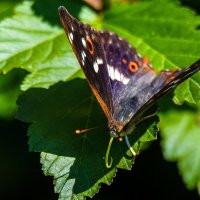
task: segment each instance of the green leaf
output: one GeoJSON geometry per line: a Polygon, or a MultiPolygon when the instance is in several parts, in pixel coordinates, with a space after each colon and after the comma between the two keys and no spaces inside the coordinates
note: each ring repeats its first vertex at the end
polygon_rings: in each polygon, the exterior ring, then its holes
{"type": "Polygon", "coordinates": [[[5,73],[9,71],[15,67],[20,67],[25,69],[29,71],[32,67],[32,63],[39,63],[43,62],[48,59],[54,58],[56,56],[55,52],[58,51],[60,52],[66,40],[63,33],[60,29],[51,26],[45,23],[39,18],[34,16],[30,8],[30,2],[26,2],[17,8],[13,17],[5,20],[0,23],[0,59],[0,69],[5,73]]]}
{"type": "MultiPolygon", "coordinates": [[[[21,96],[18,101],[19,109],[18,108],[17,118],[26,122],[31,123],[28,133],[29,137],[29,146],[31,151],[46,152],[41,154],[41,161],[43,165],[44,174],[54,176],[55,191],[60,195],[60,199],[66,198],[81,199],[85,196],[92,197],[99,189],[100,183],[111,184],[113,178],[118,168],[126,169],[130,170],[133,162],[132,157],[125,143],[115,140],[111,149],[110,155],[113,159],[113,164],[111,169],[106,168],[104,159],[108,143],[110,137],[107,128],[107,121],[101,109],[92,94],[87,82],[81,79],[76,79],[64,83],[60,83],[50,87],[48,90],[36,88],[30,89],[21,96]],[[83,134],[75,134],[75,129],[84,129],[87,128],[96,128],[83,134]]],[[[136,143],[134,146],[135,151],[138,151],[139,145],[136,141],[143,135],[155,119],[150,119],[138,126],[130,140],[132,144],[136,143]]],[[[148,137],[143,138],[149,138],[149,135],[155,136],[156,129],[152,127],[148,132],[148,137]]]]}
{"type": "Polygon", "coordinates": [[[172,161],[176,161],[178,165],[179,170],[182,176],[184,181],[189,189],[193,189],[196,187],[200,192],[200,147],[199,143],[200,139],[200,113],[195,113],[191,111],[185,111],[179,112],[175,111],[171,111],[166,114],[161,114],[161,124],[160,122],[162,141],[162,145],[164,156],[167,160],[172,161]]]}
{"type": "MultiPolygon", "coordinates": [[[[180,6],[172,2],[168,2],[163,0],[162,5],[153,1],[136,3],[131,5],[116,7],[106,13],[104,22],[104,27],[118,33],[123,37],[127,38],[129,42],[135,46],[142,55],[148,56],[153,65],[154,68],[158,70],[169,68],[177,68],[184,67],[191,64],[200,57],[200,34],[197,28],[200,23],[200,17],[195,15],[191,10],[180,6]]],[[[174,100],[177,104],[181,104],[185,101],[192,103],[197,103],[200,99],[200,72],[188,80],[183,83],[175,92],[174,100]]]]}
{"type": "Polygon", "coordinates": [[[0,29],[1,41],[0,46],[2,50],[2,54],[0,56],[0,69],[5,73],[14,68],[15,67],[19,67],[26,70],[31,73],[26,77],[21,86],[21,90],[26,90],[31,87],[42,87],[46,88],[55,83],[60,81],[64,81],[69,80],[75,77],[83,77],[82,72],[74,55],[72,51],[71,47],[67,41],[67,38],[63,30],[49,25],[43,22],[40,18],[36,17],[30,9],[31,4],[27,2],[17,8],[15,15],[10,19],[5,20],[0,23],[0,29]]]}
{"type": "Polygon", "coordinates": [[[60,55],[56,55],[58,56],[46,61],[47,62],[33,64],[29,70],[31,73],[27,75],[23,82],[22,86],[21,84],[21,89],[24,91],[30,88],[36,87],[47,88],[51,85],[55,84],[56,82],[70,80],[74,78],[75,77],[84,77],[82,71],[79,66],[77,61],[75,58],[74,54],[70,50],[65,47],[62,52],[62,49],[60,49],[60,55]]]}
{"type": "Polygon", "coordinates": [[[27,73],[23,71],[18,69],[16,69],[11,72],[10,72],[6,75],[4,75],[0,74],[0,118],[6,119],[10,119],[11,118],[15,115],[17,107],[16,105],[16,101],[20,92],[20,85],[23,79],[26,74],[27,73]]]}
{"type": "Polygon", "coordinates": [[[6,17],[11,15],[12,13],[13,15],[13,11],[15,7],[21,0],[14,0],[10,1],[6,0],[1,0],[0,5],[0,20],[1,20],[6,17]]]}

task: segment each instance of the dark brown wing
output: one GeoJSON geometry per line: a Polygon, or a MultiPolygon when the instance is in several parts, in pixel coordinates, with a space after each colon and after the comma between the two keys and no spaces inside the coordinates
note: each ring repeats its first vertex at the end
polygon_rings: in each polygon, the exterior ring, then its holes
{"type": "Polygon", "coordinates": [[[107,69],[107,63],[105,57],[104,50],[101,43],[101,39],[98,31],[86,24],[80,22],[71,16],[65,8],[62,5],[59,9],[60,18],[71,45],[82,68],[90,85],[92,90],[105,113],[108,119],[110,116],[110,112],[111,114],[113,109],[112,100],[112,94],[110,80],[107,69]]]}

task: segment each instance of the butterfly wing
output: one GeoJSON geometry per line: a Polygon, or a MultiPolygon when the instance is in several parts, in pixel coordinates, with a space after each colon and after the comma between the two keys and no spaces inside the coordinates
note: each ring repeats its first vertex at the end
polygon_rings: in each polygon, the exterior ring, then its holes
{"type": "Polygon", "coordinates": [[[110,126],[111,128],[113,125],[120,126],[125,130],[130,129],[126,127],[132,126],[141,120],[142,114],[163,95],[168,91],[172,89],[185,80],[200,69],[200,61],[198,61],[194,64],[187,68],[182,70],[163,70],[157,76],[155,70],[151,66],[146,58],[142,58],[140,54],[138,54],[135,48],[130,45],[127,41],[119,37],[117,34],[106,31],[100,31],[101,38],[105,53],[107,64],[108,71],[111,81],[113,107],[115,108],[112,114],[112,119],[110,126]]]}
{"type": "MultiPolygon", "coordinates": [[[[141,77],[145,75],[147,77],[143,81],[149,82],[153,79],[155,75],[155,71],[151,68],[147,61],[142,58],[140,54],[137,53],[136,49],[129,44],[125,39],[120,38],[117,34],[104,30],[99,32],[101,37],[101,40],[103,45],[106,58],[108,71],[111,81],[111,85],[113,96],[113,101],[114,101],[119,98],[120,94],[120,91],[124,89],[128,85],[132,78],[133,80],[137,82],[141,77]],[[147,70],[143,70],[146,66],[150,73],[147,72],[147,70]],[[143,66],[145,62],[145,67],[143,67],[143,66]]],[[[132,87],[134,87],[138,84],[134,84],[134,86],[132,87]]]]}
{"type": "Polygon", "coordinates": [[[105,60],[104,50],[102,46],[100,37],[99,32],[94,29],[88,25],[80,22],[71,16],[65,8],[62,5],[59,9],[60,18],[63,26],[68,37],[70,43],[83,70],[90,85],[92,90],[105,113],[108,118],[110,118],[110,114],[113,110],[112,97],[110,79],[108,75],[106,59],[105,60]]]}
{"type": "Polygon", "coordinates": [[[150,85],[152,81],[156,76],[156,72],[152,68],[148,62],[146,58],[142,58],[140,54],[138,54],[135,48],[130,45],[127,41],[121,38],[116,34],[104,30],[100,32],[101,40],[103,45],[106,58],[107,62],[108,73],[111,80],[112,97],[112,101],[115,109],[113,110],[111,123],[118,124],[122,127],[129,121],[136,111],[137,109],[135,102],[133,97],[137,95],[142,90],[150,85]]]}
{"type": "Polygon", "coordinates": [[[134,101],[137,108],[136,111],[128,123],[124,127],[124,129],[122,135],[126,135],[131,133],[133,130],[138,121],[140,121],[142,116],[146,110],[154,104],[164,95],[168,92],[173,89],[188,78],[200,70],[200,59],[190,66],[186,68],[181,70],[161,71],[161,73],[157,76],[156,77],[149,86],[149,87],[143,89],[142,91],[132,98],[134,101]]]}

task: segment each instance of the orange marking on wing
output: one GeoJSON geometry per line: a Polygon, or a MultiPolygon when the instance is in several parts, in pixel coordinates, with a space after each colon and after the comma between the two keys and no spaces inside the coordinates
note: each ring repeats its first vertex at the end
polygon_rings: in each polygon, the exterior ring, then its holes
{"type": "Polygon", "coordinates": [[[177,71],[178,70],[175,68],[170,71],[173,73],[177,71]]]}
{"type": "Polygon", "coordinates": [[[138,66],[136,62],[132,61],[130,63],[129,61],[129,66],[128,66],[130,71],[132,72],[136,72],[138,70],[138,66]]]}
{"type": "Polygon", "coordinates": [[[121,138],[120,136],[118,139],[119,142],[122,142],[123,140],[122,136],[121,138]]]}
{"type": "Polygon", "coordinates": [[[127,64],[127,60],[123,58],[122,61],[123,64],[127,64]]]}
{"type": "Polygon", "coordinates": [[[101,106],[105,114],[108,119],[110,118],[110,114],[109,110],[107,106],[103,100],[100,96],[95,88],[89,83],[90,86],[97,100],[101,106]]]}
{"type": "Polygon", "coordinates": [[[166,71],[161,71],[161,75],[164,77],[168,75],[167,74],[166,71]]]}
{"type": "Polygon", "coordinates": [[[172,71],[161,71],[161,75],[164,77],[169,76],[174,73],[173,69],[172,71]]]}
{"type": "Polygon", "coordinates": [[[157,76],[156,75],[156,71],[152,68],[149,66],[150,71],[154,74],[153,75],[157,76]]]}
{"type": "Polygon", "coordinates": [[[143,59],[143,65],[146,66],[148,65],[149,61],[147,57],[145,56],[143,59]]]}
{"type": "Polygon", "coordinates": [[[141,59],[137,62],[139,63],[139,67],[142,67],[143,65],[143,60],[141,59]]]}
{"type": "Polygon", "coordinates": [[[77,134],[81,134],[94,129],[96,128],[86,128],[88,129],[79,130],[75,130],[76,135],[77,134]]]}
{"type": "Polygon", "coordinates": [[[169,77],[166,81],[166,84],[170,83],[174,78],[175,80],[175,76],[173,76],[169,77]]]}
{"type": "Polygon", "coordinates": [[[94,53],[94,46],[92,41],[90,37],[87,37],[86,40],[90,45],[91,48],[88,48],[89,51],[92,56],[94,53]]]}
{"type": "Polygon", "coordinates": [[[154,76],[156,76],[156,72],[153,68],[149,66],[149,61],[147,57],[145,56],[143,60],[144,71],[143,69],[144,72],[151,71],[152,72],[154,76]]]}

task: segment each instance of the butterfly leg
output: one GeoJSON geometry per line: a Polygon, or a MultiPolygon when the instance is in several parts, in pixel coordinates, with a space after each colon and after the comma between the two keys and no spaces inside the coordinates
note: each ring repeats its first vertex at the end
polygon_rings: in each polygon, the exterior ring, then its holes
{"type": "Polygon", "coordinates": [[[90,128],[79,130],[75,130],[76,135],[77,134],[81,134],[89,131],[95,129],[95,126],[94,128],[90,128]]]}
{"type": "Polygon", "coordinates": [[[125,140],[128,147],[134,157],[138,156],[137,155],[137,154],[133,149],[131,146],[127,135],[125,135],[125,140]]]}

